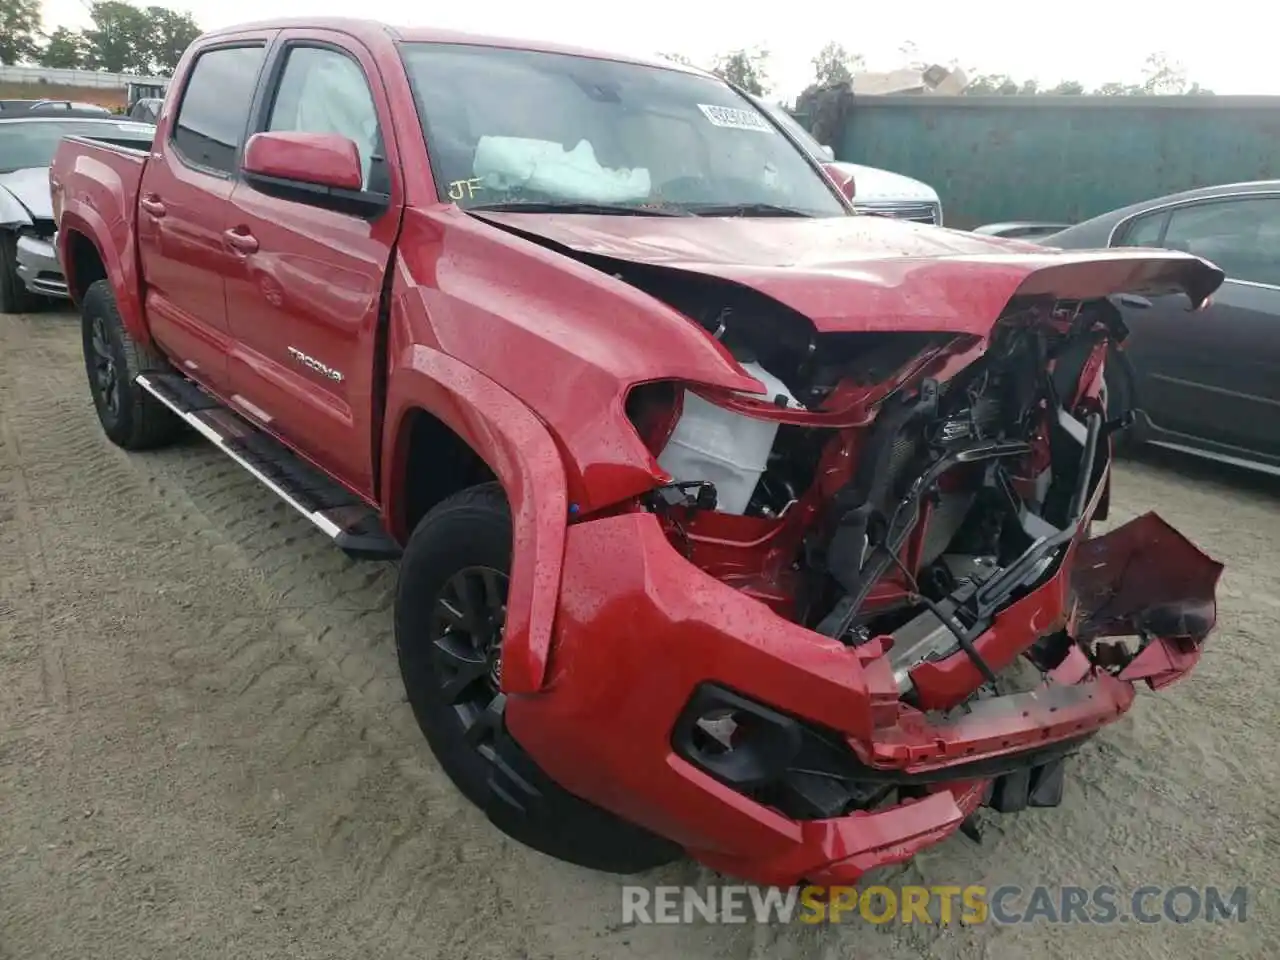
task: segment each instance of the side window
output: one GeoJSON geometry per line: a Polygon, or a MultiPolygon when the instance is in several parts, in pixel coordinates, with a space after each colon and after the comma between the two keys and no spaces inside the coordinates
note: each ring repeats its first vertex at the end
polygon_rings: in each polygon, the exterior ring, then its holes
{"type": "Polygon", "coordinates": [[[266,129],[270,131],[286,131],[339,134],[354,141],[358,148],[363,170],[364,188],[388,192],[377,180],[385,180],[384,158],[375,105],[364,72],[358,63],[346,55],[330,49],[298,46],[289,51],[266,129]]]}
{"type": "Polygon", "coordinates": [[[1164,210],[1154,213],[1148,214],[1137,219],[1130,224],[1118,242],[1117,246],[1144,247],[1155,247],[1159,246],[1163,229],[1168,219],[1168,210],[1164,210]]]}
{"type": "Polygon", "coordinates": [[[182,157],[192,164],[230,174],[235,169],[235,158],[244,137],[251,101],[265,54],[263,45],[211,49],[200,55],[191,69],[172,135],[173,142],[182,157]]]}
{"type": "Polygon", "coordinates": [[[1187,251],[1210,260],[1223,269],[1229,278],[1280,286],[1280,197],[1259,197],[1207,202],[1174,209],[1163,241],[1166,247],[1187,251]]]}

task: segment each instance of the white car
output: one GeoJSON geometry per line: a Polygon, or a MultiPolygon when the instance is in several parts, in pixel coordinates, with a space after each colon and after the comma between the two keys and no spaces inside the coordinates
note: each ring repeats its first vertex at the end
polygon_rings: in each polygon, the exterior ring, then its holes
{"type": "Polygon", "coordinates": [[[67,298],[67,284],[56,253],[55,232],[48,169],[58,144],[65,136],[83,136],[137,149],[149,149],[156,128],[110,115],[78,111],[57,113],[38,111],[12,115],[0,114],[0,314],[21,313],[33,307],[38,298],[67,298]]]}
{"type": "Polygon", "coordinates": [[[888,170],[835,160],[832,148],[819,142],[781,105],[752,97],[753,101],[774,119],[807,151],[829,166],[835,167],[853,178],[855,188],[854,207],[860,212],[883,215],[942,226],[943,210],[937,191],[925,183],[888,170]]]}

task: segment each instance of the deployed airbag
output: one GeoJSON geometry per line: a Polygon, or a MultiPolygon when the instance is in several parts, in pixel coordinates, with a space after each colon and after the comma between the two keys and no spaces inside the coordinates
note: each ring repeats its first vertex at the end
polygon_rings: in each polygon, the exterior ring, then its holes
{"type": "Polygon", "coordinates": [[[558,142],[512,137],[482,136],[477,143],[474,161],[474,172],[488,190],[503,191],[520,188],[552,195],[560,199],[599,202],[622,202],[647,198],[652,188],[648,169],[614,169],[601,166],[591,144],[583,139],[569,152],[558,142]]]}

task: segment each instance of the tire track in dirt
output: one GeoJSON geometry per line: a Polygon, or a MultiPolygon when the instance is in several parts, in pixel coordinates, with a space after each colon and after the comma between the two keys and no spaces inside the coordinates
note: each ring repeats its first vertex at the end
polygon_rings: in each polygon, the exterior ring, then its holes
{"type": "MultiPolygon", "coordinates": [[[[554,862],[507,841],[453,791],[431,759],[402,696],[391,633],[394,566],[352,563],[241,470],[197,439],[154,454],[126,457],[102,438],[86,396],[74,321],[55,315],[0,320],[0,490],[0,531],[44,559],[39,575],[0,565],[1,601],[15,610],[0,626],[0,662],[23,665],[43,643],[60,643],[76,720],[0,692],[0,909],[0,943],[17,955],[166,957],[179,942],[184,956],[360,956],[788,958],[1077,956],[1107,950],[1119,957],[1167,956],[1216,946],[1212,956],[1256,956],[1276,945],[1257,924],[1240,927],[898,929],[849,924],[823,928],[706,926],[620,928],[620,881],[554,862]]],[[[891,882],[962,883],[1264,883],[1273,878],[1275,823],[1266,799],[1279,779],[1270,738],[1277,719],[1266,690],[1276,675],[1267,652],[1280,612],[1254,598],[1274,591],[1278,500],[1269,491],[1208,480],[1192,485],[1158,463],[1122,467],[1117,479],[1117,516],[1137,515],[1151,503],[1209,551],[1231,562],[1219,631],[1194,679],[1140,705],[1077,758],[1063,808],[990,821],[982,848],[957,838],[885,875],[891,882]]],[[[707,884],[712,875],[687,862],[641,877],[641,882],[707,884]]]]}

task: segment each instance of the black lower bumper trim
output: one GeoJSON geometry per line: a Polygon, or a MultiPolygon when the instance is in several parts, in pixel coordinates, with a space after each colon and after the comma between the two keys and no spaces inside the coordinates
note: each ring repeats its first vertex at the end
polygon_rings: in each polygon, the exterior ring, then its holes
{"type": "Polygon", "coordinates": [[[1060,805],[1063,799],[1065,779],[1065,756],[1037,766],[1011,772],[995,779],[987,805],[998,812],[1005,813],[1017,812],[1029,807],[1054,807],[1060,805]]]}

